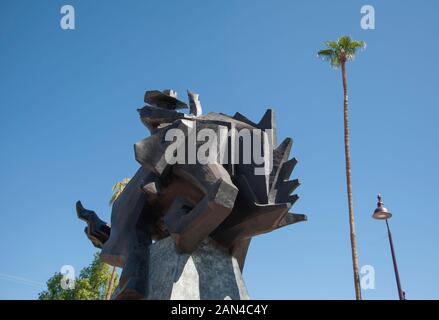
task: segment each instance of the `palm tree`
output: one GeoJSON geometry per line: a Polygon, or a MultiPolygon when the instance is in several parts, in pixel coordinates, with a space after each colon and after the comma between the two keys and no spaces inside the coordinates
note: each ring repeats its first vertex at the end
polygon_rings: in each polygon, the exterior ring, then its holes
{"type": "MultiPolygon", "coordinates": [[[[113,192],[108,205],[112,206],[114,202],[115,202],[122,192],[130,180],[130,178],[126,178],[121,181],[116,183],[112,188],[113,192]]],[[[113,291],[114,284],[116,279],[116,268],[117,267],[113,266],[111,276],[108,283],[105,298],[107,300],[109,300],[113,291]]]]}
{"type": "Polygon", "coordinates": [[[114,184],[112,188],[112,192],[113,192],[109,202],[109,205],[112,206],[114,202],[115,202],[122,192],[130,180],[130,178],[126,178],[121,181],[114,184]]]}
{"type": "Polygon", "coordinates": [[[346,174],[347,191],[349,212],[350,238],[353,264],[354,280],[356,299],[361,301],[361,291],[359,275],[359,267],[357,247],[353,204],[352,195],[351,172],[350,149],[349,136],[348,97],[347,88],[346,65],[348,61],[353,60],[358,49],[363,49],[367,46],[364,41],[357,41],[353,40],[348,36],[344,36],[335,41],[329,41],[325,42],[326,48],[318,52],[318,56],[323,59],[330,62],[331,66],[335,68],[341,67],[342,74],[344,101],[344,136],[345,152],[346,174]]]}

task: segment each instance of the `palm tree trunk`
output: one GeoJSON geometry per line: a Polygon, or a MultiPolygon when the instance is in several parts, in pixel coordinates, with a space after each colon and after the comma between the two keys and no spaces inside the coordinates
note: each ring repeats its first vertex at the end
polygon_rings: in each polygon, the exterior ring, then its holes
{"type": "Polygon", "coordinates": [[[348,104],[347,82],[346,71],[346,65],[344,61],[341,64],[343,84],[344,102],[344,134],[345,152],[346,174],[347,190],[349,213],[350,236],[352,255],[353,268],[354,276],[354,280],[356,299],[361,301],[361,291],[359,273],[359,267],[356,237],[354,214],[352,195],[351,172],[350,149],[349,136],[350,138],[349,129],[348,104]]]}
{"type": "Polygon", "coordinates": [[[111,275],[110,279],[108,283],[107,290],[105,298],[105,300],[110,300],[113,289],[114,284],[116,276],[116,268],[117,267],[113,266],[111,275]]]}

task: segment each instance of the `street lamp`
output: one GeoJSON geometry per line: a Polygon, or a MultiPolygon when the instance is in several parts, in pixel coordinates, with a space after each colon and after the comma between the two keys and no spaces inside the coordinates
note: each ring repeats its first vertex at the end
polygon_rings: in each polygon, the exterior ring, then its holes
{"type": "Polygon", "coordinates": [[[390,246],[392,257],[395,275],[398,290],[399,300],[405,300],[405,292],[402,290],[399,275],[392,238],[391,232],[389,226],[388,221],[392,216],[389,210],[383,206],[382,198],[380,194],[378,194],[378,200],[377,207],[374,212],[372,216],[374,219],[381,220],[385,220],[387,228],[390,246]]]}

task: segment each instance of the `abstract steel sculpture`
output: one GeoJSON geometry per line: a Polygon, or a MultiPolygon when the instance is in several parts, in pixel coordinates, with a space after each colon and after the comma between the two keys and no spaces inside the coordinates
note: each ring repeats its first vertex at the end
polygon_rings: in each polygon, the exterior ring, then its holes
{"type": "MultiPolygon", "coordinates": [[[[152,242],[171,236],[179,253],[191,253],[208,237],[228,249],[231,255],[236,258],[242,271],[251,238],[287,225],[306,220],[306,216],[288,212],[299,196],[291,194],[299,184],[298,180],[288,180],[297,162],[294,158],[288,161],[292,141],[289,137],[277,146],[273,110],[268,110],[258,124],[237,113],[232,117],[221,113],[202,114],[198,95],[188,91],[190,114],[180,113],[177,109],[188,108],[187,104],[177,99],[176,93],[171,90],[159,91],[147,91],[144,100],[148,105],[138,110],[142,123],[152,132],[149,137],[135,144],[135,157],[141,166],[112,206],[111,228],[92,211],[85,209],[79,200],[76,205],[78,217],[87,222],[86,234],[95,246],[102,249],[101,257],[105,263],[124,268],[115,299],[141,299],[147,296],[148,248],[152,242]],[[189,161],[190,153],[186,148],[185,158],[186,162],[170,164],[166,157],[166,149],[176,141],[168,141],[166,134],[172,129],[178,129],[185,133],[184,142],[188,142],[192,134],[208,128],[217,133],[222,127],[238,132],[243,129],[259,132],[272,129],[273,133],[270,138],[264,134],[262,140],[272,139],[258,147],[253,143],[250,148],[261,148],[262,154],[271,154],[269,166],[272,170],[264,170],[265,174],[256,174],[256,168],[261,168],[261,164],[243,161],[244,154],[238,152],[238,159],[233,159],[233,144],[227,147],[226,161],[215,161],[203,164],[189,161]]],[[[243,137],[238,139],[239,150],[243,151],[243,137]]],[[[263,163],[262,169],[267,168],[267,163],[263,163]]],[[[196,141],[197,148],[201,142],[196,141]]]]}

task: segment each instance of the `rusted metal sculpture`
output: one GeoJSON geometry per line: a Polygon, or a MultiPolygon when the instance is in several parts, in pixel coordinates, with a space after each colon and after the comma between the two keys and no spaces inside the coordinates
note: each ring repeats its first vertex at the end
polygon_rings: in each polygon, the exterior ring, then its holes
{"type": "MultiPolygon", "coordinates": [[[[101,257],[106,263],[123,268],[118,290],[113,299],[141,299],[146,296],[147,284],[148,247],[153,241],[172,236],[178,251],[192,253],[208,236],[224,247],[237,259],[242,270],[250,241],[252,237],[287,225],[306,220],[306,215],[289,213],[298,196],[292,193],[299,184],[298,180],[288,180],[297,162],[294,158],[288,159],[292,143],[289,137],[277,146],[274,113],[269,109],[257,124],[237,112],[233,117],[219,113],[201,114],[201,105],[197,94],[188,91],[190,114],[180,113],[177,109],[188,108],[187,104],[177,99],[175,91],[170,90],[160,91],[147,91],[144,99],[147,105],[138,110],[142,123],[152,132],[149,137],[135,144],[135,157],[141,166],[112,206],[111,228],[92,211],[85,209],[79,201],[76,206],[78,217],[87,222],[86,234],[95,246],[102,249],[101,257]],[[192,139],[198,149],[203,143],[193,138],[205,128],[220,135],[224,128],[233,133],[225,137],[228,143],[222,158],[217,157],[205,164],[190,159],[195,155],[187,147],[192,139]],[[233,137],[234,132],[239,134],[243,130],[255,131],[263,143],[259,145],[252,142],[249,151],[272,155],[262,164],[246,160],[243,136],[233,137]],[[171,144],[175,151],[183,151],[184,162],[170,164],[168,157],[171,144]],[[185,134],[177,148],[175,139],[170,141],[167,136],[172,128],[185,134]],[[263,134],[270,129],[271,135],[263,134]]],[[[258,137],[252,136],[253,142],[258,137]]]]}

